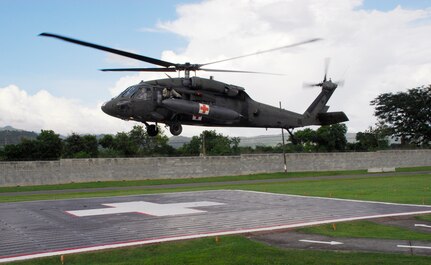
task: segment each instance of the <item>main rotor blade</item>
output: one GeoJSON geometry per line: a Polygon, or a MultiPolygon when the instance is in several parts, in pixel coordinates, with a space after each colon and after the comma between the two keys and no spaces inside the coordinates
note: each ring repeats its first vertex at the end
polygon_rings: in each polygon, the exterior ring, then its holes
{"type": "Polygon", "coordinates": [[[240,73],[247,73],[260,74],[277,75],[281,76],[286,74],[270,73],[266,72],[262,72],[249,71],[231,70],[215,69],[199,68],[199,70],[210,72],[223,72],[240,73]]]}
{"type": "Polygon", "coordinates": [[[106,71],[121,72],[125,71],[140,72],[176,72],[176,69],[174,68],[116,68],[112,69],[100,69],[100,71],[106,71]]]}
{"type": "Polygon", "coordinates": [[[212,62],[204,64],[199,65],[201,66],[205,66],[206,65],[218,63],[232,60],[246,57],[256,55],[270,52],[283,49],[289,48],[302,45],[305,44],[321,40],[320,38],[316,38],[312,39],[296,43],[283,46],[266,50],[256,52],[249,54],[238,56],[230,58],[212,62]]]}
{"type": "Polygon", "coordinates": [[[312,88],[320,86],[322,86],[322,83],[310,83],[304,82],[302,86],[304,87],[302,88],[312,88]]]}
{"type": "Polygon", "coordinates": [[[175,66],[175,64],[170,62],[164,61],[149,57],[124,51],[111,48],[91,43],[74,39],[71,38],[58,35],[49,33],[42,33],[38,35],[40,36],[51,37],[59,39],[76,44],[93,48],[120,55],[149,63],[157,65],[166,67],[175,66]]]}
{"type": "Polygon", "coordinates": [[[344,86],[345,81],[343,80],[339,80],[333,83],[337,84],[338,87],[340,87],[344,86]]]}

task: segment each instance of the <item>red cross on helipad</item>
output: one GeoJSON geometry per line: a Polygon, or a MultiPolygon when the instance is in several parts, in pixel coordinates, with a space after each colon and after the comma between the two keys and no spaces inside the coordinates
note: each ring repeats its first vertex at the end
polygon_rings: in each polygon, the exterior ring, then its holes
{"type": "Polygon", "coordinates": [[[203,104],[198,104],[200,105],[199,109],[199,113],[202,114],[208,115],[209,111],[210,110],[209,105],[203,104]]]}

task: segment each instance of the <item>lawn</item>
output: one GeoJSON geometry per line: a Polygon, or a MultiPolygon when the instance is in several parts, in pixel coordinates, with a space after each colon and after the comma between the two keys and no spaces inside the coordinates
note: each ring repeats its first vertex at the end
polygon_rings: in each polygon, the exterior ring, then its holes
{"type": "MultiPolygon", "coordinates": [[[[431,257],[415,256],[395,254],[365,253],[347,253],[324,251],[300,250],[286,250],[268,246],[262,243],[256,242],[240,236],[230,236],[226,237],[221,237],[218,243],[212,238],[207,238],[189,241],[174,242],[138,247],[99,252],[69,255],[65,256],[65,264],[70,265],[88,265],[86,264],[99,265],[120,264],[122,265],[143,264],[149,265],[154,264],[215,264],[299,264],[306,264],[310,265],[317,264],[347,264],[351,265],[360,264],[414,264],[418,265],[431,263],[431,257]]],[[[37,259],[13,263],[17,265],[36,265],[61,264],[60,259],[57,255],[56,257],[37,259]]]]}
{"type": "Polygon", "coordinates": [[[34,195],[26,195],[0,196],[0,202],[13,202],[35,200],[45,200],[64,199],[88,197],[96,197],[115,196],[172,192],[203,190],[216,189],[238,189],[301,195],[364,200],[416,204],[431,204],[431,174],[416,174],[418,175],[374,177],[364,178],[321,180],[300,180],[289,182],[250,184],[245,185],[241,184],[221,186],[210,186],[181,188],[159,189],[142,189],[107,191],[87,192],[73,193],[62,193],[34,195]]]}
{"type": "Polygon", "coordinates": [[[431,214],[427,214],[429,215],[421,215],[416,217],[416,219],[423,221],[431,222],[431,214]]]}
{"type": "Polygon", "coordinates": [[[431,204],[431,174],[420,174],[418,175],[398,176],[376,177],[349,179],[319,180],[300,180],[291,182],[267,183],[242,185],[210,186],[181,188],[159,189],[142,189],[107,191],[87,192],[73,193],[63,193],[32,195],[0,196],[0,202],[12,202],[36,200],[46,200],[98,197],[161,193],[168,192],[194,191],[199,190],[232,189],[238,189],[290,194],[340,198],[377,201],[416,204],[431,204]]]}
{"type": "Polygon", "coordinates": [[[424,233],[418,232],[404,228],[393,226],[378,224],[373,222],[367,221],[356,221],[352,222],[339,223],[335,224],[335,231],[332,224],[323,225],[298,229],[299,232],[314,234],[319,234],[332,237],[342,237],[365,238],[393,239],[408,240],[416,240],[431,241],[431,233],[424,233]]]}
{"type": "Polygon", "coordinates": [[[338,198],[389,202],[413,204],[431,204],[431,174],[419,174],[417,175],[399,176],[377,177],[350,179],[318,180],[300,181],[272,184],[245,185],[237,186],[235,188],[278,193],[338,198]]]}

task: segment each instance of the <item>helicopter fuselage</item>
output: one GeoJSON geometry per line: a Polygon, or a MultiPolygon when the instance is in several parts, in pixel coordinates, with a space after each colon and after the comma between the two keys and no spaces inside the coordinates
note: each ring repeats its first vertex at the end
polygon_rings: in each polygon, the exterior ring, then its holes
{"type": "Polygon", "coordinates": [[[102,106],[102,110],[109,115],[125,120],[133,120],[145,123],[151,122],[164,123],[169,126],[176,124],[206,126],[213,126],[277,128],[284,128],[288,129],[303,126],[303,115],[254,101],[241,87],[231,85],[210,79],[194,77],[190,78],[175,78],[161,79],[143,82],[128,88],[117,97],[110,100],[102,106]]]}

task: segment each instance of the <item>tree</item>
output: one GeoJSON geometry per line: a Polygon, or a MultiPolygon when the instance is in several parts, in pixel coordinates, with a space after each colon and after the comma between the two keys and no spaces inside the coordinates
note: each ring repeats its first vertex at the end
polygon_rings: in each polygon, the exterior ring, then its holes
{"type": "Polygon", "coordinates": [[[240,154],[240,150],[239,146],[240,142],[240,137],[233,137],[229,140],[231,140],[230,146],[231,145],[232,154],[236,155],[240,154]]]}
{"type": "Polygon", "coordinates": [[[240,151],[238,147],[240,140],[239,138],[230,138],[221,134],[217,134],[215,130],[210,131],[206,130],[200,134],[200,139],[205,146],[205,155],[230,155],[239,154],[234,152],[240,151]]]}
{"type": "Polygon", "coordinates": [[[103,148],[108,149],[113,149],[115,144],[115,140],[113,136],[108,134],[109,135],[104,135],[99,141],[99,143],[103,148]]]}
{"type": "Polygon", "coordinates": [[[75,133],[71,133],[73,134],[64,139],[63,152],[63,157],[68,158],[73,158],[75,154],[81,151],[82,149],[82,145],[81,136],[75,133]]]}
{"type": "Polygon", "coordinates": [[[142,126],[135,125],[132,129],[128,134],[130,138],[131,141],[141,150],[150,149],[151,141],[151,137],[147,134],[146,130],[144,130],[142,126]]]}
{"type": "Polygon", "coordinates": [[[159,127],[159,134],[154,137],[149,136],[146,130],[142,126],[136,125],[127,133],[123,132],[117,133],[114,138],[112,135],[105,135],[99,140],[99,144],[104,148],[101,152],[101,155],[107,157],[116,157],[121,156],[125,157],[148,156],[175,155],[176,151],[173,147],[168,144],[169,139],[159,127]]]}
{"type": "Polygon", "coordinates": [[[179,148],[178,149],[178,153],[185,156],[197,156],[200,154],[201,150],[201,138],[198,136],[193,136],[190,142],[188,143],[182,144],[184,145],[179,148]]]}
{"type": "Polygon", "coordinates": [[[347,143],[346,135],[347,131],[347,126],[344,124],[335,124],[327,126],[321,126],[316,132],[316,147],[317,151],[324,151],[328,152],[339,151],[345,151],[347,143]]]}
{"type": "Polygon", "coordinates": [[[361,151],[372,151],[380,149],[384,149],[388,147],[388,140],[387,140],[379,129],[375,129],[371,127],[369,129],[363,132],[358,132],[356,135],[356,139],[357,143],[355,145],[355,149],[361,151]]]}
{"type": "Polygon", "coordinates": [[[115,137],[112,135],[104,135],[103,137],[99,139],[99,144],[102,148],[99,149],[99,157],[119,157],[123,154],[114,148],[116,147],[115,143],[115,137]]]}
{"type": "Polygon", "coordinates": [[[205,155],[232,155],[239,154],[239,147],[240,139],[234,137],[232,138],[218,134],[213,130],[210,131],[206,130],[201,133],[199,137],[194,136],[188,144],[184,144],[178,151],[183,155],[198,155],[201,153],[205,152],[205,155]]]}
{"type": "Polygon", "coordinates": [[[370,103],[375,106],[375,110],[374,114],[380,123],[385,126],[387,136],[393,136],[401,139],[401,144],[412,144],[426,146],[430,145],[431,139],[431,84],[427,87],[419,87],[410,89],[406,92],[390,93],[384,93],[380,95],[370,103]]]}
{"type": "Polygon", "coordinates": [[[4,148],[4,152],[5,160],[13,161],[22,160],[39,160],[41,159],[37,156],[39,155],[38,149],[37,142],[34,140],[23,139],[20,144],[14,144],[6,145],[4,148]]]}
{"type": "MultiPolygon", "coordinates": [[[[295,132],[294,137],[296,146],[300,145],[303,151],[308,152],[312,152],[316,151],[321,152],[344,151],[346,150],[347,141],[346,137],[347,127],[345,124],[334,124],[327,126],[322,126],[315,131],[309,128],[295,132]]],[[[301,151],[300,149],[296,148],[292,148],[292,150],[301,151]]],[[[288,138],[292,141],[292,137],[288,138]]]]}
{"type": "Polygon", "coordinates": [[[310,152],[316,151],[316,140],[317,136],[315,131],[309,128],[304,129],[296,131],[293,136],[295,137],[289,136],[289,140],[297,146],[300,146],[300,150],[297,151],[301,151],[310,152]]]}
{"type": "Polygon", "coordinates": [[[37,150],[38,153],[34,156],[38,158],[38,159],[45,160],[55,160],[60,158],[61,157],[62,149],[62,141],[59,135],[60,134],[55,134],[55,132],[51,130],[41,130],[41,133],[37,136],[36,140],[37,150]]]}
{"type": "Polygon", "coordinates": [[[53,130],[42,130],[40,134],[33,140],[23,139],[20,144],[12,145],[6,145],[4,149],[5,160],[52,160],[59,159],[61,155],[62,149],[62,141],[57,133],[56,135],[53,130]]]}
{"type": "Polygon", "coordinates": [[[132,157],[137,155],[139,150],[139,146],[131,139],[127,133],[123,132],[120,132],[116,134],[114,142],[114,149],[119,151],[122,156],[131,157],[132,157]]]}
{"type": "Polygon", "coordinates": [[[142,126],[135,125],[129,133],[129,136],[134,144],[138,146],[138,154],[146,156],[167,155],[171,155],[175,154],[175,149],[168,144],[169,139],[159,127],[159,134],[153,137],[148,134],[146,130],[144,130],[142,126]]]}
{"type": "Polygon", "coordinates": [[[95,135],[85,135],[83,136],[82,137],[83,147],[83,151],[91,157],[98,157],[98,143],[97,139],[95,135]]]}
{"type": "Polygon", "coordinates": [[[4,147],[0,147],[0,161],[7,159],[6,158],[5,154],[4,147]]]}
{"type": "Polygon", "coordinates": [[[81,158],[98,157],[98,142],[96,136],[92,135],[84,135],[82,136],[74,133],[64,140],[63,157],[72,158],[81,158]]]}

